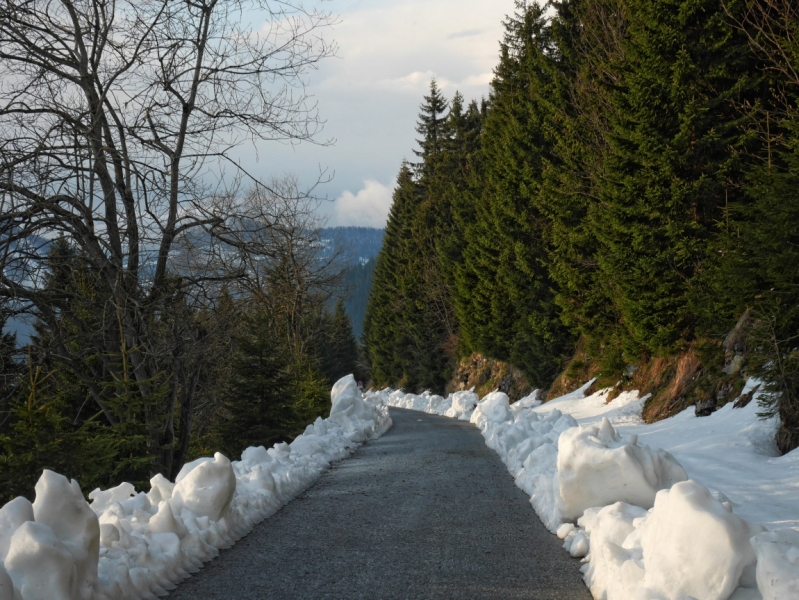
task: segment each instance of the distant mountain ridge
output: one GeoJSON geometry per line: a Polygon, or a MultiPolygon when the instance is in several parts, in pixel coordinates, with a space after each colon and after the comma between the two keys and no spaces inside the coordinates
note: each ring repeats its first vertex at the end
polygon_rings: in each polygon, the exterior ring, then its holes
{"type": "Polygon", "coordinates": [[[346,227],[321,228],[321,235],[324,246],[323,255],[329,255],[335,252],[342,252],[344,260],[350,264],[364,264],[374,259],[382,246],[384,229],[350,226],[346,227]]]}
{"type": "Polygon", "coordinates": [[[346,267],[344,282],[344,308],[351,321],[354,335],[359,341],[362,335],[365,313],[371,287],[376,257],[382,246],[384,230],[364,227],[337,227],[321,229],[324,256],[329,256],[336,252],[342,252],[346,267]]]}

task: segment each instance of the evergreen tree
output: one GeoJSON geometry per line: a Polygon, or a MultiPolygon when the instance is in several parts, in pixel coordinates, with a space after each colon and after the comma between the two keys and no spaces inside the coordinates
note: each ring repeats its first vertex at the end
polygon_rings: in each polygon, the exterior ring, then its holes
{"type": "Polygon", "coordinates": [[[742,166],[738,154],[730,150],[742,147],[742,116],[731,101],[745,102],[757,83],[751,75],[757,72],[745,39],[728,24],[724,8],[719,0],[661,0],[657,2],[629,0],[627,6],[628,27],[624,45],[625,58],[618,71],[614,92],[610,96],[612,130],[605,159],[604,179],[598,192],[602,210],[595,223],[599,244],[597,258],[602,274],[601,284],[609,291],[624,325],[628,348],[633,353],[669,353],[694,337],[697,321],[690,298],[726,205],[739,203],[742,166]]]}
{"type": "Polygon", "coordinates": [[[474,221],[467,235],[471,243],[464,253],[464,260],[471,276],[459,289],[461,296],[468,294],[471,306],[461,304],[462,320],[462,332],[471,347],[488,355],[510,362],[524,371],[533,384],[545,387],[555,376],[571,341],[568,332],[563,328],[553,296],[546,249],[549,230],[546,216],[535,203],[540,192],[544,157],[549,151],[548,141],[544,134],[546,110],[536,99],[548,83],[541,65],[553,51],[542,7],[518,3],[516,15],[507,21],[505,38],[501,46],[501,57],[492,84],[490,104],[482,135],[482,193],[476,202],[474,221]]]}
{"type": "Polygon", "coordinates": [[[343,299],[338,299],[332,314],[323,310],[320,316],[317,335],[308,351],[309,355],[315,357],[319,364],[319,369],[330,387],[338,380],[346,375],[355,373],[358,359],[358,352],[357,345],[349,318],[345,311],[343,299]]]}
{"type": "Polygon", "coordinates": [[[236,351],[232,359],[232,370],[229,388],[226,392],[224,402],[217,412],[216,420],[212,428],[212,438],[217,441],[225,454],[230,457],[238,457],[243,450],[250,446],[268,446],[284,441],[297,426],[297,417],[293,405],[296,399],[292,384],[294,380],[290,358],[291,354],[281,341],[281,336],[275,335],[277,328],[270,316],[260,311],[245,318],[246,326],[243,333],[235,340],[236,351]]]}
{"type": "Polygon", "coordinates": [[[624,27],[624,2],[619,0],[595,0],[589,3],[568,0],[555,3],[556,11],[547,26],[550,48],[543,53],[533,48],[533,72],[538,82],[528,90],[542,114],[542,135],[546,141],[541,157],[541,186],[531,200],[546,220],[548,233],[546,241],[547,268],[553,284],[554,301],[560,309],[560,319],[571,331],[582,336],[593,346],[606,342],[615,336],[619,318],[601,280],[597,260],[597,217],[604,210],[596,201],[598,184],[604,179],[605,140],[610,129],[608,109],[607,90],[622,57],[614,45],[624,27]]]}
{"type": "MultiPolygon", "coordinates": [[[[474,199],[477,194],[475,187],[480,187],[479,177],[476,172],[476,164],[479,160],[484,113],[473,100],[466,108],[461,93],[455,93],[447,122],[443,165],[441,169],[440,183],[434,191],[438,196],[436,204],[437,226],[434,232],[434,240],[443,279],[454,294],[457,283],[457,271],[463,260],[463,252],[467,244],[467,229],[474,219],[474,199]]],[[[454,313],[456,299],[452,298],[454,313]]]]}
{"type": "Polygon", "coordinates": [[[417,140],[420,150],[414,150],[415,154],[424,160],[420,166],[424,175],[430,175],[436,169],[439,156],[445,143],[445,131],[446,123],[445,114],[448,108],[448,104],[438,87],[434,77],[430,84],[430,93],[424,97],[424,103],[420,106],[421,110],[417,124],[416,130],[422,137],[417,140]]]}
{"type": "Polygon", "coordinates": [[[381,250],[376,260],[375,271],[364,323],[364,341],[367,348],[371,377],[377,384],[412,385],[411,374],[413,367],[409,347],[411,336],[409,330],[415,323],[404,323],[405,305],[409,303],[406,278],[410,269],[411,250],[410,245],[412,221],[420,203],[420,193],[409,164],[404,162],[399,173],[381,250]]]}
{"type": "Polygon", "coordinates": [[[428,388],[442,391],[448,375],[449,358],[443,346],[447,340],[446,318],[442,318],[441,310],[447,310],[445,295],[441,293],[438,265],[425,228],[421,207],[424,200],[424,190],[416,181],[409,165],[405,162],[401,168],[387,225],[383,248],[377,258],[373,284],[366,315],[364,335],[372,378],[377,383],[405,387],[416,390],[428,388]]]}

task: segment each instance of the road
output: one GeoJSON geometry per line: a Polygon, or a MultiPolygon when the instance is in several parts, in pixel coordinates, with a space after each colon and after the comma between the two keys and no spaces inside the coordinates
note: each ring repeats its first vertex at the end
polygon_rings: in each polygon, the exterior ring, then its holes
{"type": "Polygon", "coordinates": [[[391,408],[394,427],[381,438],[360,448],[353,456],[336,464],[306,491],[173,591],[168,600],[409,599],[481,599],[590,600],[590,595],[582,581],[578,562],[560,548],[561,542],[541,525],[524,493],[518,489],[496,454],[487,448],[478,430],[468,423],[412,411],[391,408]]]}

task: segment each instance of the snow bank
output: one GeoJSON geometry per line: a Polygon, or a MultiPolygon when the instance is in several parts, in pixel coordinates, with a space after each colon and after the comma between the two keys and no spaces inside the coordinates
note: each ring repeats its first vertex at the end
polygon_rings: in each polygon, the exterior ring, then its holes
{"type": "Polygon", "coordinates": [[[313,483],[330,463],[349,455],[359,443],[381,436],[392,424],[387,408],[388,392],[361,394],[351,374],[335,384],[331,392],[332,407],[329,419],[318,419],[290,444],[245,449],[240,461],[232,461],[218,453],[212,458],[202,458],[185,465],[174,483],[159,475],[151,479],[149,492],[137,492],[129,482],[108,490],[95,490],[89,494],[91,505],[86,502],[77,483],[46,469],[36,486],[35,503],[19,497],[0,508],[0,600],[103,600],[152,599],[162,595],[233,543],[313,483]]]}
{"type": "Polygon", "coordinates": [[[469,421],[479,401],[479,396],[472,390],[453,393],[450,397],[451,403],[449,408],[441,414],[448,417],[456,418],[460,420],[469,421]]]}
{"type": "MultiPolygon", "coordinates": [[[[409,394],[392,393],[388,404],[463,419],[466,415],[479,428],[488,445],[498,453],[519,487],[531,496],[530,501],[544,524],[564,541],[564,549],[582,560],[585,580],[595,598],[606,600],[743,600],[799,598],[799,531],[785,525],[799,525],[799,451],[777,458],[773,452],[774,424],[758,420],[756,400],[744,409],[733,409],[731,403],[710,417],[699,419],[690,411],[654,425],[644,425],[640,415],[644,400],[637,392],[626,392],[608,403],[608,389],[585,397],[590,381],[578,391],[541,405],[535,393],[511,405],[506,395],[495,391],[473,405],[473,398],[463,405],[451,394],[451,406],[444,411],[409,394]],[[684,464],[708,486],[689,479],[684,464]],[[719,490],[722,485],[735,491],[732,500],[719,490]],[[758,522],[777,528],[770,532],[758,522]]],[[[744,393],[757,384],[751,380],[744,393]]]]}
{"type": "Polygon", "coordinates": [[[799,531],[792,529],[782,529],[761,533],[753,538],[751,542],[757,556],[756,580],[758,587],[762,593],[764,600],[775,600],[791,598],[799,598],[799,531]]]}
{"type": "Polygon", "coordinates": [[[561,517],[565,520],[577,520],[587,508],[608,505],[620,501],[639,506],[647,509],[653,507],[656,493],[688,478],[684,469],[668,452],[640,444],[636,435],[624,440],[605,417],[599,426],[582,426],[565,431],[559,438],[557,463],[558,485],[561,498],[561,517]]]}
{"type": "Polygon", "coordinates": [[[716,498],[702,484],[690,480],[676,483],[670,490],[659,491],[652,511],[647,511],[621,502],[601,509],[589,509],[578,522],[590,539],[591,552],[590,561],[583,569],[588,586],[596,598],[650,598],[726,600],[740,587],[751,590],[757,586],[753,577],[756,557],[749,540],[762,531],[762,527],[753,525],[733,514],[730,507],[716,498]]]}

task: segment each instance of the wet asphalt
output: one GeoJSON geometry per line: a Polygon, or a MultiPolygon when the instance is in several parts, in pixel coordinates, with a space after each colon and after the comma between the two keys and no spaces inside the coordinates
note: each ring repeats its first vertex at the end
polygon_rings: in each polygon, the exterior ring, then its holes
{"type": "Polygon", "coordinates": [[[334,465],[314,485],[173,591],[168,600],[333,599],[481,599],[590,600],[591,596],[582,581],[578,562],[561,549],[561,542],[543,527],[523,492],[518,488],[497,455],[487,448],[478,430],[468,423],[412,411],[391,408],[394,426],[380,439],[362,446],[353,456],[334,465]]]}

